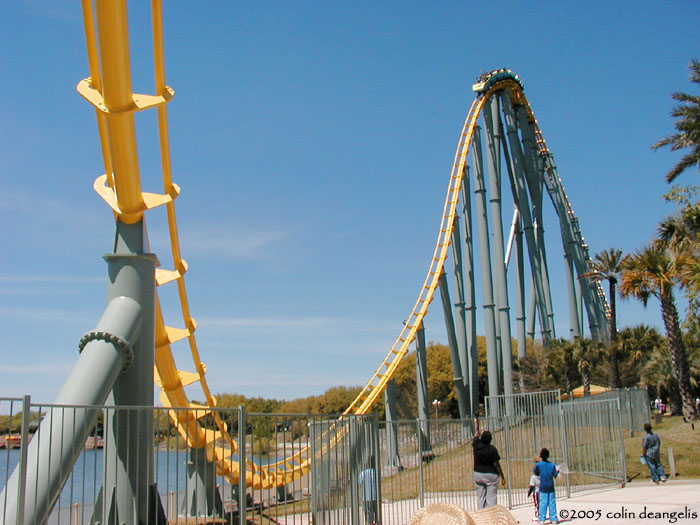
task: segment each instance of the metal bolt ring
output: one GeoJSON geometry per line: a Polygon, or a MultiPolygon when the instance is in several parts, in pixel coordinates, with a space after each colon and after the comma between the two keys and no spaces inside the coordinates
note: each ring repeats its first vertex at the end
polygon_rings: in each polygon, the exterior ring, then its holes
{"type": "Polygon", "coordinates": [[[80,354],[88,343],[94,340],[101,340],[113,344],[116,349],[123,355],[124,364],[119,374],[126,372],[125,371],[130,367],[134,360],[134,353],[130,343],[111,333],[100,331],[89,331],[80,340],[78,348],[80,354]]]}

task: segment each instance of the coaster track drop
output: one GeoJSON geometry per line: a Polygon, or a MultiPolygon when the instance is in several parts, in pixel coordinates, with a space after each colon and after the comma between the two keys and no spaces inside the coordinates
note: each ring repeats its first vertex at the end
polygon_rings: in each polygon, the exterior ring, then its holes
{"type": "MultiPolygon", "coordinates": [[[[217,402],[206,381],[206,372],[195,337],[196,323],[190,312],[184,278],[188,266],[181,253],[174,202],[181,189],[172,181],[168,133],[167,104],[175,94],[165,81],[162,12],[161,0],[153,0],[153,23],[155,95],[132,94],[129,72],[109,67],[110,55],[128,54],[128,27],[111,22],[126,19],[108,11],[120,9],[121,2],[103,2],[102,13],[94,14],[91,0],[83,0],[83,6],[90,77],[78,83],[78,92],[95,107],[106,173],[96,179],[94,187],[119,220],[129,224],[139,220],[146,212],[162,206],[166,210],[172,260],[171,269],[157,268],[155,278],[158,287],[176,286],[182,315],[179,327],[167,324],[156,296],[155,357],[154,379],[161,390],[161,402],[168,407],[185,407],[195,409],[188,411],[171,410],[171,418],[190,447],[206,448],[207,459],[217,464],[217,472],[235,483],[239,479],[238,463],[230,458],[237,453],[238,446],[214,408],[217,402]],[[142,192],[137,162],[133,113],[154,108],[157,113],[163,186],[162,194],[142,192]],[[181,341],[188,344],[194,371],[179,370],[171,346],[181,341]],[[189,401],[185,388],[196,383],[200,385],[206,405],[196,405],[189,401]],[[200,420],[210,413],[216,429],[203,427],[200,420]]],[[[501,69],[482,76],[474,87],[477,95],[469,110],[458,144],[434,250],[425,279],[409,316],[383,361],[344,414],[367,414],[384,391],[417,334],[444,273],[455,230],[458,204],[469,182],[468,156],[471,150],[480,162],[480,117],[493,118],[494,110],[503,112],[510,141],[510,155],[502,141],[515,207],[527,241],[538,313],[544,339],[555,337],[542,233],[542,186],[547,190],[558,217],[567,262],[579,277],[588,269],[588,251],[553,161],[523,91],[522,81],[511,70],[501,69]]],[[[308,472],[312,458],[306,449],[279,462],[261,467],[249,461],[245,472],[246,483],[255,488],[269,488],[286,484],[308,472]]],[[[598,284],[578,279],[593,338],[607,339],[607,303],[598,284]]],[[[493,143],[493,124],[486,121],[488,143],[493,143]]],[[[519,329],[525,332],[524,318],[519,329]]]]}

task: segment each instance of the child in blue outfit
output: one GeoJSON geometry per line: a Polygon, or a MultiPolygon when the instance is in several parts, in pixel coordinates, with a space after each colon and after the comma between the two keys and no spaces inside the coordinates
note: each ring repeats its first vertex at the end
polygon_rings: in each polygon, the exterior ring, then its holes
{"type": "Polygon", "coordinates": [[[549,511],[549,519],[553,523],[558,523],[558,516],[556,508],[554,482],[554,478],[557,477],[559,472],[556,466],[548,461],[549,455],[549,449],[543,448],[540,453],[540,461],[538,461],[533,469],[533,473],[540,476],[540,485],[539,490],[540,494],[539,507],[539,522],[543,524],[547,516],[547,511],[549,511]]]}

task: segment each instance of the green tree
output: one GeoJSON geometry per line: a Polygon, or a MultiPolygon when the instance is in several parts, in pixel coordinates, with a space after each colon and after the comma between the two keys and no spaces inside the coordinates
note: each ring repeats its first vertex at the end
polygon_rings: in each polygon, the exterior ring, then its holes
{"type": "Polygon", "coordinates": [[[619,357],[616,344],[617,336],[616,307],[616,289],[619,275],[621,270],[622,254],[622,250],[614,248],[610,248],[595,255],[593,260],[589,261],[590,270],[582,276],[594,281],[598,281],[607,280],[609,287],[609,297],[611,314],[610,321],[610,337],[611,339],[609,347],[610,375],[609,383],[611,388],[621,388],[619,361],[619,357]]]}
{"type": "Polygon", "coordinates": [[[566,393],[570,400],[571,399],[573,388],[573,382],[578,375],[577,364],[574,358],[574,347],[572,342],[563,338],[551,340],[546,355],[546,370],[555,385],[566,393]]]}
{"type": "MultiPolygon", "coordinates": [[[[639,386],[646,387],[652,392],[663,399],[669,398],[672,414],[681,412],[682,400],[679,394],[678,383],[674,372],[672,360],[670,354],[661,348],[657,348],[651,354],[640,371],[639,386]]],[[[688,353],[690,386],[696,393],[700,393],[700,347],[696,342],[688,341],[688,353]]]]}
{"type": "Polygon", "coordinates": [[[675,285],[680,284],[680,270],[685,263],[683,253],[669,249],[665,243],[656,242],[626,258],[622,264],[622,275],[620,285],[620,292],[623,297],[636,297],[646,306],[650,296],[655,296],[660,302],[662,316],[668,340],[668,347],[682,402],[682,411],[686,420],[695,420],[696,411],[691,392],[688,357],[682,335],[673,289],[675,285]]]}
{"type": "Polygon", "coordinates": [[[642,369],[645,365],[652,353],[657,350],[666,348],[667,343],[663,336],[655,329],[647,325],[641,324],[637,326],[625,328],[619,332],[617,342],[620,358],[621,382],[623,387],[634,387],[638,386],[642,369]]]}
{"type": "MultiPolygon", "coordinates": [[[[682,158],[666,175],[666,181],[670,183],[686,169],[696,165],[700,168],[700,96],[692,95],[681,92],[674,92],[670,97],[681,103],[672,109],[671,116],[677,119],[674,123],[677,132],[662,139],[650,147],[656,149],[669,146],[672,151],[682,150],[688,148],[689,150],[682,158]]],[[[690,73],[690,81],[700,86],[700,61],[693,59],[689,65],[690,73]]]]}
{"type": "Polygon", "coordinates": [[[572,356],[582,380],[584,396],[590,396],[591,371],[595,363],[600,357],[601,353],[603,352],[604,346],[600,343],[587,338],[577,338],[573,341],[572,348],[572,356]]]}
{"type": "Polygon", "coordinates": [[[526,356],[519,360],[519,373],[522,380],[524,391],[531,392],[551,390],[559,387],[547,371],[547,362],[548,348],[540,344],[533,344],[528,350],[526,356]]]}

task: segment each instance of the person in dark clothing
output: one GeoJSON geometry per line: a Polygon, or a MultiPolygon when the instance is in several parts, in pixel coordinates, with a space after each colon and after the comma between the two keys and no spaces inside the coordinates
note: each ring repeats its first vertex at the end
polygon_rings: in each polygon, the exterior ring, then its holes
{"type": "Polygon", "coordinates": [[[643,452],[642,457],[649,468],[652,480],[656,484],[667,481],[667,477],[665,473],[664,468],[660,460],[660,439],[658,435],[652,432],[652,427],[650,423],[646,423],[644,426],[646,433],[643,438],[642,443],[643,452]]]}
{"type": "Polygon", "coordinates": [[[540,476],[539,523],[543,523],[547,517],[547,511],[549,511],[549,518],[553,524],[558,522],[558,516],[556,506],[554,483],[554,478],[558,476],[559,471],[555,464],[549,462],[548,459],[550,454],[548,448],[543,448],[540,453],[540,461],[538,461],[533,469],[534,474],[540,476]]]}
{"type": "Polygon", "coordinates": [[[506,480],[500,465],[500,456],[496,448],[491,444],[492,438],[491,433],[487,430],[482,433],[479,432],[479,423],[477,418],[474,418],[475,432],[472,444],[474,460],[473,477],[476,488],[477,498],[477,505],[479,509],[496,505],[497,497],[498,481],[500,477],[503,486],[505,487],[506,480]]]}

